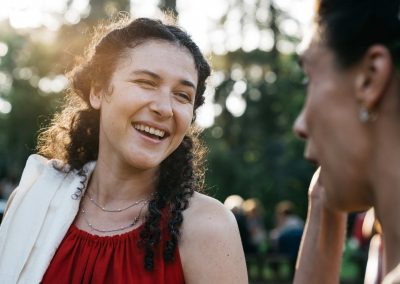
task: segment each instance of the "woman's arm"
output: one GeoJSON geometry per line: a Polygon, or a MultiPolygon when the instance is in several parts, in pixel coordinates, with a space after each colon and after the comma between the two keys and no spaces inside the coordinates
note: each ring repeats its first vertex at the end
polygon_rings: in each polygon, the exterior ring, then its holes
{"type": "Polygon", "coordinates": [[[185,283],[192,284],[200,283],[237,284],[248,283],[246,264],[237,224],[235,218],[232,213],[228,210],[219,202],[209,197],[196,193],[191,200],[190,207],[184,212],[184,221],[182,229],[182,238],[179,247],[185,279],[185,283]]]}
{"type": "Polygon", "coordinates": [[[311,182],[309,192],[309,203],[308,214],[305,229],[303,235],[296,267],[296,271],[294,279],[295,284],[339,283],[341,262],[347,222],[347,214],[329,209],[324,205],[323,198],[323,188],[319,182],[319,170],[316,171],[311,182]]]}

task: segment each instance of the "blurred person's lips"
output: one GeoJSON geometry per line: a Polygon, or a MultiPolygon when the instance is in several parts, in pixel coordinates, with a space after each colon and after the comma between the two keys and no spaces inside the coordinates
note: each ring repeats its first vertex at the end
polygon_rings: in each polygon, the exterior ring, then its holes
{"type": "Polygon", "coordinates": [[[320,166],[318,160],[315,158],[311,156],[305,155],[305,159],[309,162],[316,168],[318,168],[320,166]]]}

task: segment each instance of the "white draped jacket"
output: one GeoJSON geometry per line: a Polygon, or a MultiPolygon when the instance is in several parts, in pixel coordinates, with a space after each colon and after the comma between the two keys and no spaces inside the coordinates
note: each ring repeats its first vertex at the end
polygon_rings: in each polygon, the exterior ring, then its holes
{"type": "MultiPolygon", "coordinates": [[[[9,204],[0,228],[0,282],[9,284],[16,283],[40,283],[43,276],[58,247],[77,214],[79,208],[80,198],[73,200],[72,195],[77,192],[77,188],[81,185],[82,177],[78,175],[76,171],[65,173],[54,168],[55,160],[50,161],[39,155],[31,155],[27,162],[20,182],[13,194],[12,200],[9,204]]],[[[90,162],[83,167],[89,177],[95,166],[95,162],[90,162]]]]}

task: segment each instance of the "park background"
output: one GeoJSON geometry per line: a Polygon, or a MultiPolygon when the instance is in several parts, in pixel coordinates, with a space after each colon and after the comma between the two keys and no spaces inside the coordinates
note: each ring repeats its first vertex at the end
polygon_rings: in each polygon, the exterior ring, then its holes
{"type": "MultiPolygon", "coordinates": [[[[314,168],[302,158],[304,143],[293,136],[292,125],[305,99],[305,90],[302,83],[304,77],[296,61],[296,47],[304,35],[305,26],[312,15],[312,0],[208,0],[199,1],[179,0],[175,1],[163,0],[114,0],[51,0],[34,1],[24,0],[0,0],[0,180],[18,181],[28,156],[35,152],[35,143],[39,129],[47,125],[52,114],[60,108],[68,83],[64,75],[82,53],[95,24],[118,15],[118,11],[130,11],[132,15],[158,17],[163,10],[169,10],[176,14],[180,25],[190,33],[206,54],[214,70],[206,94],[206,105],[199,110],[197,124],[204,129],[202,136],[209,148],[207,159],[207,193],[223,202],[229,195],[236,194],[246,199],[255,198],[262,202],[264,226],[268,229],[275,227],[274,213],[276,204],[284,199],[295,203],[295,213],[305,220],[307,208],[307,189],[314,168]]],[[[343,282],[358,283],[360,274],[355,263],[351,261],[351,251],[357,249],[348,242],[342,274],[343,282]]],[[[259,282],[268,281],[269,274],[267,270],[259,282]]]]}

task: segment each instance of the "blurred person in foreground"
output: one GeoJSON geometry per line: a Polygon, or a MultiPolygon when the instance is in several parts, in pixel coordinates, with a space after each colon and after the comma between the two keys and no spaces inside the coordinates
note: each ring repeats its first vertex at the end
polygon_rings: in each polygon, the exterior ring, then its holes
{"type": "Polygon", "coordinates": [[[0,230],[0,283],[228,283],[247,283],[247,272],[238,229],[233,215],[219,202],[198,192],[202,189],[203,173],[199,164],[203,149],[196,139],[193,124],[196,110],[204,101],[205,81],[210,73],[210,68],[199,49],[190,36],[176,25],[146,18],[140,18],[135,20],[125,19],[99,29],[85,57],[70,73],[71,86],[66,106],[54,119],[50,127],[40,135],[39,155],[32,155],[28,160],[18,187],[13,193],[0,230]]]}
{"type": "Polygon", "coordinates": [[[399,0],[317,0],[313,31],[308,41],[304,42],[299,61],[308,79],[306,101],[295,123],[294,130],[297,135],[306,140],[305,157],[321,166],[312,179],[309,192],[309,208],[305,231],[298,260],[294,283],[339,283],[341,260],[345,235],[347,212],[366,210],[373,206],[382,227],[385,252],[385,276],[384,283],[400,283],[400,209],[400,151],[400,37],[399,0]]]}

